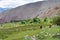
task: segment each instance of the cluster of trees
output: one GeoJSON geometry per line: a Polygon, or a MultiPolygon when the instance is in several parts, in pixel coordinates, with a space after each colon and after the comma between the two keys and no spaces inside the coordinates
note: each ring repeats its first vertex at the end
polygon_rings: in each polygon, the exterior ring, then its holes
{"type": "Polygon", "coordinates": [[[48,17],[44,18],[38,18],[36,17],[32,19],[22,20],[11,20],[11,22],[21,22],[21,24],[32,23],[44,23],[45,22],[50,23],[51,22],[49,18],[48,17]]]}
{"type": "Polygon", "coordinates": [[[21,22],[22,24],[29,23],[40,23],[40,19],[36,17],[32,19],[22,20],[11,20],[11,22],[21,22]]]}
{"type": "Polygon", "coordinates": [[[40,22],[45,23],[43,22],[47,23],[51,23],[55,24],[60,25],[60,16],[56,16],[58,17],[50,18],[46,17],[41,19],[36,17],[32,19],[22,20],[13,20],[10,22],[21,22],[21,24],[32,23],[42,23],[40,22]]]}

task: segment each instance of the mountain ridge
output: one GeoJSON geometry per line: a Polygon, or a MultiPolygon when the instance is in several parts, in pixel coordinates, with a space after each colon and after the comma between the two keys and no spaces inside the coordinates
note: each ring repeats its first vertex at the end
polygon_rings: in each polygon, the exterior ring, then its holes
{"type": "Polygon", "coordinates": [[[0,23],[6,22],[10,22],[12,20],[22,20],[30,18],[33,18],[37,16],[38,15],[39,15],[38,18],[40,18],[41,16],[41,18],[45,17],[49,17],[57,15],[58,10],[60,10],[60,6],[57,5],[60,5],[60,1],[58,0],[56,1],[41,1],[34,3],[27,4],[19,7],[15,8],[12,9],[7,11],[0,14],[0,23]],[[57,7],[59,9],[54,9],[57,7]]]}

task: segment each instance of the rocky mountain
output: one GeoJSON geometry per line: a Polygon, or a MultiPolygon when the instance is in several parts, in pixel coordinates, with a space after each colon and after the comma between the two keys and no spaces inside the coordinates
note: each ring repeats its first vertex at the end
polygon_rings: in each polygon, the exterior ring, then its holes
{"type": "Polygon", "coordinates": [[[48,0],[46,1],[41,1],[33,3],[25,4],[27,5],[20,6],[16,8],[14,8],[5,12],[2,12],[0,15],[0,23],[6,22],[10,22],[12,20],[22,20],[30,18],[33,18],[37,16],[40,18],[40,17],[44,18],[42,17],[52,17],[58,15],[60,15],[59,10],[60,12],[60,0],[48,0]]]}

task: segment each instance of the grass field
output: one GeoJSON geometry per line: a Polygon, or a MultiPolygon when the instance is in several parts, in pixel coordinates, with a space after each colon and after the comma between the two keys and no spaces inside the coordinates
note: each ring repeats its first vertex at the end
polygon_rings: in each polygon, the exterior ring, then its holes
{"type": "Polygon", "coordinates": [[[35,18],[33,19],[27,20],[16,22],[12,22],[0,24],[0,40],[60,40],[60,26],[56,24],[53,24],[51,19],[47,18],[43,19],[39,19],[35,18]],[[51,24],[51,28],[50,26],[51,24]]]}

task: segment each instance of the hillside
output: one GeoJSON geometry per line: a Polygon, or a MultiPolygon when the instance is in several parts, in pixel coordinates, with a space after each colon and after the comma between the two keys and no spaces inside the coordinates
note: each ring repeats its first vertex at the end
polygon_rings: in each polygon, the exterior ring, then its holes
{"type": "Polygon", "coordinates": [[[60,0],[49,0],[47,1],[41,1],[33,3],[25,4],[27,5],[20,6],[16,8],[14,8],[10,10],[0,13],[0,40],[60,40],[60,0]]]}
{"type": "MultiPolygon", "coordinates": [[[[60,20],[58,21],[57,22],[57,23],[52,21],[56,21],[57,20],[54,20],[50,18],[41,18],[43,19],[38,18],[34,18],[34,19],[25,20],[21,21],[18,22],[14,21],[8,23],[0,24],[0,40],[60,40],[60,26],[59,25],[60,25],[60,21],[60,20]],[[58,24],[59,24],[58,26],[57,24],[58,24]]],[[[58,18],[59,20],[60,18],[59,16],[58,18]]]]}
{"type": "Polygon", "coordinates": [[[12,20],[22,20],[30,18],[33,18],[37,16],[40,18],[41,17],[42,18],[43,17],[47,17],[45,16],[49,17],[54,16],[59,13],[57,12],[60,10],[60,6],[57,5],[60,5],[60,1],[59,0],[51,1],[53,0],[49,0],[47,1],[42,1],[28,4],[15,8],[7,11],[0,14],[0,23],[6,22],[10,22],[12,20]],[[59,8],[56,8],[57,7],[59,8]]]}

